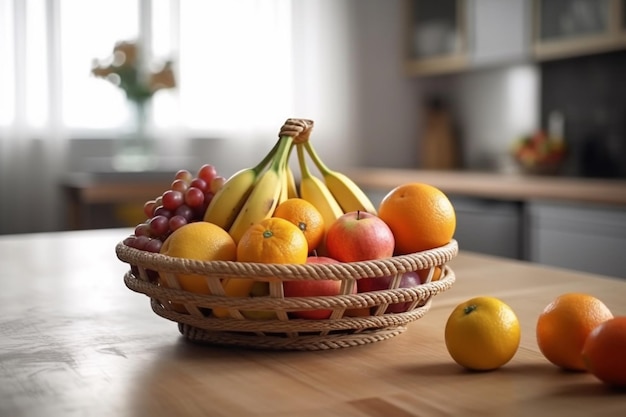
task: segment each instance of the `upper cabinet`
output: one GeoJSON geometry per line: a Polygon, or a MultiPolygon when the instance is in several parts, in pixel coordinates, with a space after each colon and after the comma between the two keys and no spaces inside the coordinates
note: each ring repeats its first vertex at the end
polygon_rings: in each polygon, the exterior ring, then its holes
{"type": "Polygon", "coordinates": [[[407,36],[406,34],[405,68],[408,75],[425,75],[459,71],[483,65],[494,64],[528,58],[530,33],[529,28],[530,0],[406,0],[407,36]]]}
{"type": "Polygon", "coordinates": [[[442,0],[438,1],[418,0],[408,0],[406,4],[407,31],[406,40],[406,69],[409,74],[421,74],[451,72],[467,68],[467,33],[466,2],[462,0],[442,0]]]}
{"type": "Polygon", "coordinates": [[[569,57],[626,48],[626,0],[405,0],[406,31],[405,40],[405,70],[408,75],[427,75],[461,71],[491,65],[569,57]]]}
{"type": "Polygon", "coordinates": [[[534,0],[533,55],[540,60],[562,58],[626,48],[626,0],[534,0]]]}

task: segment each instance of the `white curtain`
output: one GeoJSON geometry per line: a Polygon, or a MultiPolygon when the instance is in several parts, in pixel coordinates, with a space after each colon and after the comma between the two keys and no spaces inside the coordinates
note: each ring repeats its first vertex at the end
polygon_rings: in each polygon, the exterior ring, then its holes
{"type": "MultiPolygon", "coordinates": [[[[122,92],[111,84],[90,74],[92,59],[107,57],[116,41],[138,39],[150,44],[151,56],[155,60],[173,58],[178,81],[177,89],[158,92],[154,99],[152,128],[162,141],[192,137],[234,137],[246,132],[274,132],[287,115],[291,116],[293,107],[292,22],[291,0],[90,0],[0,0],[0,234],[59,230],[65,226],[64,204],[59,191],[59,180],[71,165],[68,154],[73,138],[113,138],[128,122],[129,110],[122,92]]],[[[173,142],[165,147],[175,148],[181,145],[173,142]]]]}

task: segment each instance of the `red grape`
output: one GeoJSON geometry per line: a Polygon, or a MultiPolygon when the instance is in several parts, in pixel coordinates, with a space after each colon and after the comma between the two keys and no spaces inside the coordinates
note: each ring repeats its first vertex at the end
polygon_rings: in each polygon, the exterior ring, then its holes
{"type": "Polygon", "coordinates": [[[135,227],[134,234],[127,237],[124,242],[127,246],[151,252],[158,253],[163,243],[172,232],[189,223],[202,221],[206,210],[215,193],[222,187],[226,179],[218,175],[215,167],[209,164],[205,164],[200,167],[195,178],[188,170],[184,169],[177,171],[169,189],[159,196],[144,203],[143,210],[147,218],[146,222],[139,224],[135,227]]]}
{"type": "Polygon", "coordinates": [[[187,224],[188,224],[188,222],[186,218],[181,215],[176,215],[169,219],[169,228],[172,232],[187,224]]]}
{"type": "Polygon", "coordinates": [[[163,244],[162,240],[156,239],[150,239],[144,246],[143,250],[154,253],[159,253],[163,244]]]}
{"type": "Polygon", "coordinates": [[[143,208],[144,212],[145,215],[149,218],[153,217],[155,208],[156,208],[156,204],[155,200],[150,200],[145,203],[143,208]]]}
{"type": "Polygon", "coordinates": [[[191,187],[185,192],[184,199],[185,203],[189,206],[193,208],[201,206],[204,202],[204,193],[202,190],[195,187],[191,187]]]}
{"type": "Polygon", "coordinates": [[[167,209],[171,211],[176,210],[184,201],[184,196],[182,192],[172,190],[168,190],[163,193],[163,206],[167,209]]]}
{"type": "Polygon", "coordinates": [[[197,188],[204,192],[204,191],[208,190],[209,184],[204,180],[200,178],[196,178],[190,182],[190,188],[193,187],[197,188]]]}
{"type": "Polygon", "coordinates": [[[154,212],[154,216],[158,216],[161,215],[166,217],[169,218],[172,216],[172,212],[164,207],[162,206],[157,206],[154,212]]]}
{"type": "Polygon", "coordinates": [[[168,226],[169,218],[161,215],[158,215],[149,220],[149,224],[152,236],[159,237],[167,234],[168,230],[168,226]]]}
{"type": "Polygon", "coordinates": [[[211,192],[214,194],[221,189],[223,185],[226,181],[226,178],[222,176],[216,176],[211,182],[209,187],[211,192]]]}
{"type": "Polygon", "coordinates": [[[175,179],[180,179],[185,181],[186,182],[191,182],[192,178],[193,180],[193,175],[187,170],[182,169],[184,170],[179,170],[175,175],[175,179]]]}
{"type": "Polygon", "coordinates": [[[181,179],[177,179],[172,182],[171,187],[172,190],[177,191],[183,192],[186,191],[189,186],[189,183],[181,179]]]}
{"type": "Polygon", "coordinates": [[[145,248],[148,243],[151,239],[149,237],[145,236],[138,236],[133,240],[134,245],[133,247],[140,250],[145,250],[145,248]]]}
{"type": "Polygon", "coordinates": [[[213,179],[217,174],[217,171],[215,167],[209,164],[203,164],[199,170],[198,169],[197,177],[204,180],[207,184],[210,184],[213,179]]]}
{"type": "Polygon", "coordinates": [[[138,237],[141,236],[145,236],[149,237],[151,234],[151,229],[149,224],[147,223],[143,223],[136,226],[134,231],[134,235],[138,237]]]}
{"type": "Polygon", "coordinates": [[[185,204],[182,204],[174,213],[174,217],[178,215],[184,217],[188,222],[193,220],[194,218],[194,212],[192,208],[185,204]]]}

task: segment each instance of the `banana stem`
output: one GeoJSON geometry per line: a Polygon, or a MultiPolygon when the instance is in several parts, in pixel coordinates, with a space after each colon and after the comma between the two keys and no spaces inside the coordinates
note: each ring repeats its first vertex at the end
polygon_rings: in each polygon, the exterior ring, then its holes
{"type": "Polygon", "coordinates": [[[302,177],[305,178],[311,177],[312,175],[306,163],[303,145],[301,142],[296,145],[297,149],[297,155],[301,172],[302,177]]]}
{"type": "Polygon", "coordinates": [[[308,153],[315,164],[323,176],[330,174],[332,172],[323,162],[319,156],[314,149],[309,141],[308,141],[304,143],[304,145],[308,153]]]}
{"type": "Polygon", "coordinates": [[[271,169],[279,171],[285,166],[287,158],[290,152],[293,141],[293,137],[289,136],[281,136],[279,140],[278,148],[275,155],[273,160],[271,169]]]}
{"type": "Polygon", "coordinates": [[[282,143],[282,138],[278,138],[280,139],[276,142],[272,148],[264,158],[253,168],[252,169],[257,176],[269,163],[275,156],[275,155],[279,148],[281,143],[282,143]]]}

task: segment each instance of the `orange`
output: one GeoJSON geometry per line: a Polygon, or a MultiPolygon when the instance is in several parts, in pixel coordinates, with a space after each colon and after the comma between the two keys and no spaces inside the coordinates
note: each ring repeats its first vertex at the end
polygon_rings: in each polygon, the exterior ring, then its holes
{"type": "Polygon", "coordinates": [[[512,308],[498,298],[487,296],[479,296],[458,305],[449,316],[445,328],[445,341],[447,350],[453,359],[460,365],[470,370],[485,371],[496,369],[508,363],[513,357],[519,348],[521,333],[519,321],[512,308]]]}
{"type": "Polygon", "coordinates": [[[588,371],[602,381],[609,385],[619,387],[626,387],[626,316],[620,316],[606,321],[595,327],[586,340],[583,346],[582,355],[583,359],[588,371]]]}
{"type": "Polygon", "coordinates": [[[567,293],[559,296],[546,306],[539,316],[536,326],[536,337],[539,349],[550,362],[564,369],[581,371],[586,369],[581,353],[586,339],[593,329],[603,322],[613,317],[607,306],[600,300],[588,294],[580,293],[567,293]]]}
{"type": "Polygon", "coordinates": [[[271,217],[253,225],[244,233],[237,246],[237,261],[244,262],[253,262],[287,264],[292,263],[300,264],[306,262],[308,255],[308,244],[304,233],[295,225],[289,221],[278,217],[271,217]]]}
{"type": "Polygon", "coordinates": [[[454,208],[447,196],[436,187],[422,183],[409,183],[399,186],[390,191],[381,201],[378,212],[379,217],[387,223],[394,235],[396,245],[395,254],[406,254],[430,249],[444,245],[450,242],[454,234],[456,226],[456,216],[454,208]]]}
{"type": "MultiPolygon", "coordinates": [[[[194,222],[185,225],[172,233],[163,244],[159,253],[174,257],[205,261],[217,260],[234,261],[236,256],[236,244],[230,235],[219,226],[206,222],[194,222]]],[[[203,276],[196,274],[176,274],[182,289],[192,292],[210,294],[209,289],[203,276]]],[[[160,274],[161,285],[167,286],[167,281],[164,274],[160,274]]]]}
{"type": "Polygon", "coordinates": [[[274,213],[273,217],[283,218],[295,224],[304,234],[307,240],[309,253],[316,249],[323,239],[325,231],[325,226],[323,216],[313,204],[306,200],[299,198],[290,198],[279,204],[274,213]]]}
{"type": "MultiPolygon", "coordinates": [[[[272,217],[263,220],[249,227],[242,236],[237,245],[237,261],[244,262],[287,264],[301,264],[306,263],[308,255],[308,245],[304,233],[295,225],[289,221],[278,217],[272,217]]],[[[248,278],[226,278],[223,285],[225,295],[231,297],[244,297],[251,296],[256,281],[248,278]]],[[[266,319],[273,318],[274,314],[270,312],[255,312],[243,312],[248,318],[266,319]]],[[[220,318],[227,317],[231,314],[227,308],[213,308],[213,314],[220,318]]],[[[264,290],[257,287],[257,292],[264,290]]]]}
{"type": "MultiPolygon", "coordinates": [[[[194,222],[187,224],[173,232],[163,243],[160,253],[168,256],[205,261],[219,260],[228,261],[234,261],[236,256],[236,244],[230,235],[224,230],[218,226],[207,222],[194,222]]],[[[196,274],[175,274],[181,288],[187,291],[204,294],[210,294],[209,288],[205,280],[204,276],[196,274]]],[[[159,284],[165,287],[171,287],[165,273],[159,273],[159,284]]],[[[186,309],[182,304],[171,304],[174,310],[183,313],[187,313],[186,309]]]]}

